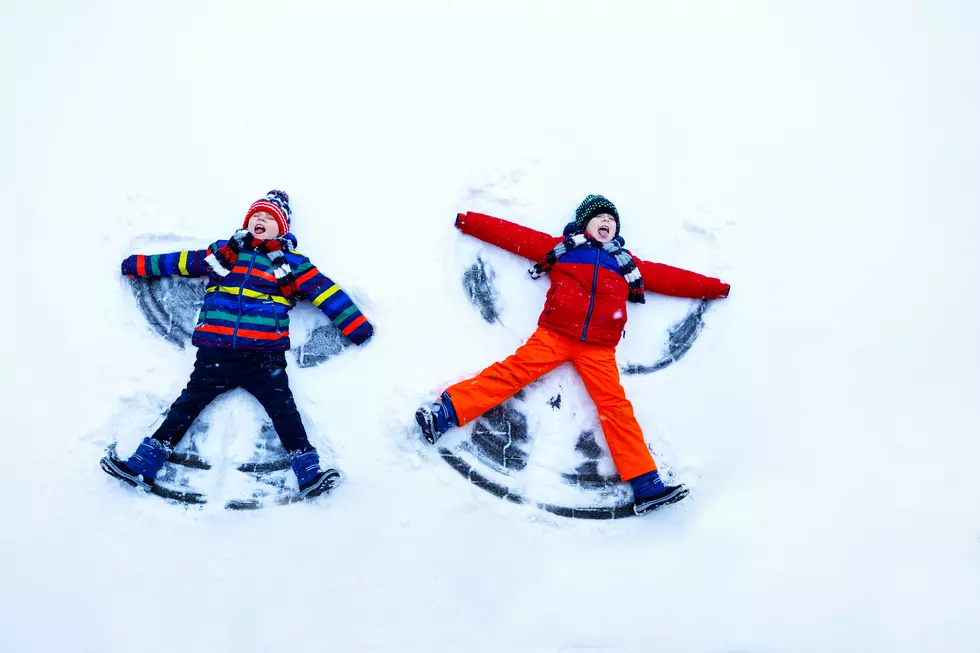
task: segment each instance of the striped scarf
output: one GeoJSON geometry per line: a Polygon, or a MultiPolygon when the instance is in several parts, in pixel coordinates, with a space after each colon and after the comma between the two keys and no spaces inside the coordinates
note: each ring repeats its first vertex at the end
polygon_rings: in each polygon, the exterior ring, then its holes
{"type": "MultiPolygon", "coordinates": [[[[619,266],[619,271],[628,283],[629,289],[628,301],[635,303],[645,303],[643,278],[634,260],[628,251],[615,242],[610,242],[602,245],[602,249],[615,258],[619,266]]],[[[562,256],[573,249],[592,243],[599,242],[586,234],[581,233],[567,237],[529,270],[531,277],[535,279],[540,278],[545,272],[549,271],[562,256]]]]}
{"type": "Polygon", "coordinates": [[[284,298],[291,299],[297,292],[295,278],[283,252],[290,250],[290,242],[285,238],[266,240],[257,240],[245,228],[237,231],[227,242],[205,258],[205,262],[213,273],[219,278],[225,278],[236,265],[239,254],[242,249],[252,249],[256,252],[265,255],[270,259],[274,275],[284,298]]]}

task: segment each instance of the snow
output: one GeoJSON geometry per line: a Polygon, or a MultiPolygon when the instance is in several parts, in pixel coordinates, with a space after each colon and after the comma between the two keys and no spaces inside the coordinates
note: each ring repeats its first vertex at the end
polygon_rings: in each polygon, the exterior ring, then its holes
{"type": "MultiPolygon", "coordinates": [[[[587,2],[401,3],[94,2],[7,3],[0,26],[3,143],[0,177],[14,271],[2,326],[4,442],[8,464],[0,480],[0,651],[383,651],[974,651],[980,649],[980,440],[980,312],[973,297],[980,267],[978,81],[977,8],[956,2],[694,3],[587,2]],[[623,379],[651,444],[695,491],[682,503],[647,518],[585,523],[502,501],[469,484],[406,434],[414,407],[441,388],[512,352],[534,327],[547,282],[527,278],[527,262],[468,240],[451,227],[457,210],[485,211],[557,234],[581,197],[597,191],[617,202],[628,247],[643,257],[721,277],[732,284],[732,297],[710,308],[705,332],[684,360],[658,373],[623,379]],[[374,341],[313,369],[288,368],[303,417],[349,478],[341,490],[319,502],[249,513],[178,508],[127,490],[97,468],[105,444],[147,433],[145,406],[177,396],[193,365],[193,350],[181,352],[149,330],[117,265],[139,239],[207,242],[232,234],[249,204],[274,186],[291,193],[299,248],[351,293],[378,328],[374,341]],[[503,324],[488,326],[464,299],[460,274],[481,250],[490,258],[502,296],[503,324]]],[[[658,351],[665,326],[686,310],[679,300],[654,298],[631,311],[621,358],[658,351]]],[[[259,420],[246,396],[225,403],[259,420]]],[[[541,438],[529,465],[557,443],[541,438]]]]}

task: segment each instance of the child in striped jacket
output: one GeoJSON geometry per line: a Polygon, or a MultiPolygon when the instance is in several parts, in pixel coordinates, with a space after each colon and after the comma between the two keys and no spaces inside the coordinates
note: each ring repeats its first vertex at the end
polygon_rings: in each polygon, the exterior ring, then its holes
{"type": "Polygon", "coordinates": [[[289,232],[291,216],[288,194],[274,189],[250,206],[242,227],[228,241],[216,241],[205,250],[177,252],[152,256],[134,255],[122,261],[122,273],[128,276],[156,277],[170,275],[208,278],[204,302],[192,339],[199,352],[188,385],[174,403],[162,424],[152,436],[145,438],[131,457],[124,461],[108,454],[100,465],[109,474],[132,485],[149,490],[160,468],[202,410],[219,395],[240,386],[250,392],[266,409],[289,457],[303,497],[314,497],[331,488],[340,477],[336,469],[321,470],[318,454],[308,438],[287,381],[285,351],[290,348],[288,311],[301,299],[310,299],[354,344],[361,345],[373,335],[373,326],[341,288],[317,269],[308,258],[295,250],[296,238],[289,232]]]}

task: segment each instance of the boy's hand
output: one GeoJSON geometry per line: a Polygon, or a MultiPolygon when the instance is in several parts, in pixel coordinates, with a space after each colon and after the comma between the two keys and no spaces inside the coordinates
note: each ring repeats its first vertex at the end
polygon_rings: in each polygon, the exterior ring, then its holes
{"type": "Polygon", "coordinates": [[[250,248],[254,240],[253,236],[247,229],[240,229],[235,232],[229,240],[229,244],[235,252],[239,252],[243,247],[250,248]]]}

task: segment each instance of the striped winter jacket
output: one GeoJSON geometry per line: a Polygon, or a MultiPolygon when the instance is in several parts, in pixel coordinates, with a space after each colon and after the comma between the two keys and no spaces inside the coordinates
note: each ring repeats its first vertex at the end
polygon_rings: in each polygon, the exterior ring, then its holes
{"type": "MultiPolygon", "coordinates": [[[[207,250],[185,251],[156,255],[133,255],[122,261],[122,273],[129,276],[150,277],[177,275],[192,277],[208,276],[204,301],[191,343],[198,347],[266,351],[284,351],[290,349],[288,312],[296,303],[284,297],[274,276],[270,259],[250,249],[242,249],[230,274],[220,279],[211,272],[204,259],[228,241],[222,240],[211,244],[207,250]]],[[[355,344],[362,345],[373,333],[373,327],[343,290],[314,266],[306,256],[293,249],[285,252],[286,260],[292,270],[299,291],[293,300],[308,299],[317,307],[355,344]]],[[[295,245],[295,237],[288,233],[287,237],[295,245]]]]}

